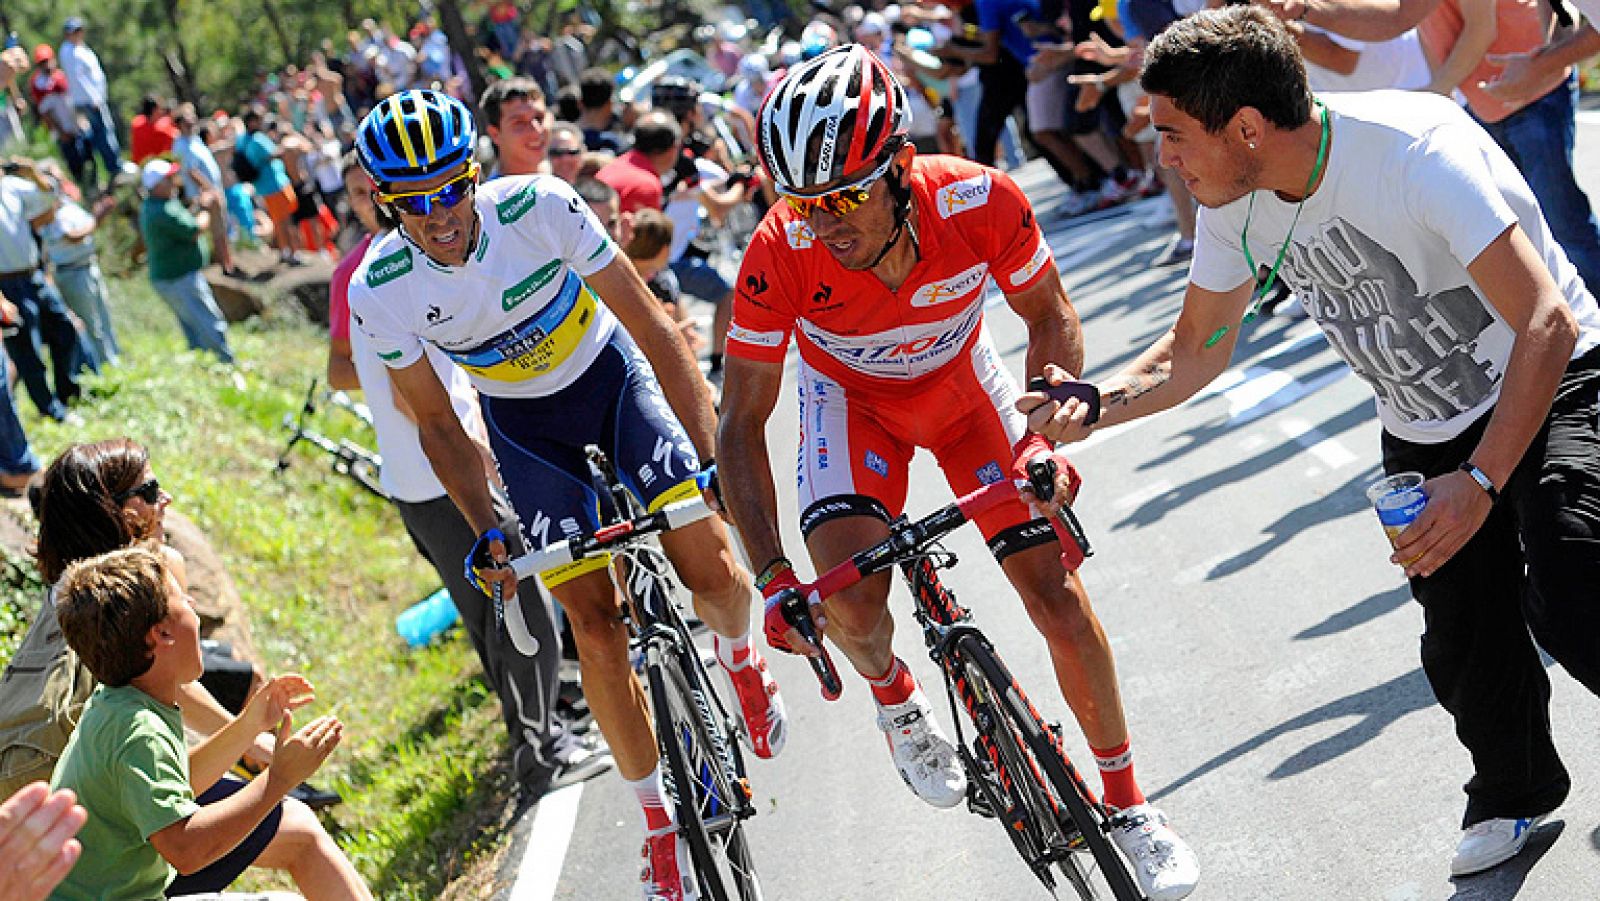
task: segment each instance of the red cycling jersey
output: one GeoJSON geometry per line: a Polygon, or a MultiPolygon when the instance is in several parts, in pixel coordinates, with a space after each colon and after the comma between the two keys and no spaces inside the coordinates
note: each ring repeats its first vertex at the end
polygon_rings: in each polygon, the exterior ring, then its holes
{"type": "MultiPolygon", "coordinates": [[[[791,333],[798,332],[801,431],[797,476],[803,533],[838,515],[898,515],[907,497],[909,465],[917,446],[931,450],[958,495],[1005,478],[1027,433],[1025,418],[1013,408],[1018,390],[983,329],[984,286],[992,276],[1008,294],[1032,288],[1055,264],[1026,200],[1011,178],[998,171],[952,157],[916,157],[911,171],[920,259],[899,291],[889,291],[871,271],[848,271],[817,243],[805,221],[783,204],[768,212],[743,260],[727,353],[759,361],[781,363],[791,333]]],[[[1055,538],[1018,500],[986,512],[975,521],[999,557],[1055,538]]]]}
{"type": "Polygon", "coordinates": [[[758,361],[781,362],[791,333],[796,333],[801,356],[809,366],[850,390],[898,394],[936,381],[942,369],[966,356],[982,332],[985,285],[992,276],[1006,294],[1030,289],[1055,264],[1028,202],[1013,180],[1002,172],[951,156],[918,156],[912,163],[912,185],[920,258],[899,290],[891,291],[869,270],[846,270],[816,239],[807,222],[785,204],[774,205],[758,228],[742,261],[727,348],[728,354],[758,361]]]}

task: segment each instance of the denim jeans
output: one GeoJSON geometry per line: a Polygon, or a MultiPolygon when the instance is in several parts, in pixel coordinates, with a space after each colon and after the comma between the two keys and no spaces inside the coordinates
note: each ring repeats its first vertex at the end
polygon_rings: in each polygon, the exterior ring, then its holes
{"type": "Polygon", "coordinates": [[[97,263],[92,260],[86,263],[70,266],[56,266],[55,281],[65,303],[84,325],[83,337],[97,361],[103,364],[117,364],[121,352],[106,303],[106,287],[97,263]]]}
{"type": "Polygon", "coordinates": [[[65,404],[76,398],[81,391],[76,379],[78,372],[96,365],[83,342],[59,293],[38,270],[23,275],[0,278],[0,292],[18,307],[21,318],[17,332],[5,338],[5,348],[17,365],[19,376],[31,399],[41,413],[59,421],[66,417],[65,404]],[[50,351],[53,379],[46,374],[42,351],[47,346],[50,351]]]}
{"type": "Polygon", "coordinates": [[[98,154],[107,171],[107,180],[115,178],[120,171],[120,150],[109,110],[105,104],[76,107],[77,112],[88,119],[90,127],[88,138],[89,149],[98,154]]]}
{"type": "MultiPolygon", "coordinates": [[[[1553,810],[1567,796],[1571,781],[1552,740],[1549,715],[1550,683],[1538,650],[1542,648],[1592,693],[1600,694],[1600,607],[1595,594],[1600,572],[1600,348],[1569,364],[1544,422],[1482,526],[1456,554],[1429,577],[1410,579],[1412,593],[1424,610],[1421,662],[1435,695],[1454,720],[1457,737],[1470,753],[1475,773],[1464,787],[1468,798],[1462,828],[1488,819],[1530,817],[1553,810]]],[[[1431,478],[1453,472],[1477,447],[1491,414],[1455,438],[1432,446],[1406,442],[1385,431],[1382,437],[1384,470],[1390,474],[1414,469],[1431,478]]]]}
{"type": "Polygon", "coordinates": [[[0,351],[0,472],[9,475],[20,475],[36,472],[41,468],[41,464],[31,447],[18,417],[10,387],[9,374],[3,351],[0,351]]]}
{"type": "Polygon", "coordinates": [[[1577,183],[1573,171],[1574,111],[1579,90],[1575,74],[1569,80],[1502,121],[1482,125],[1518,167],[1534,193],[1552,233],[1593,295],[1600,296],[1600,230],[1588,198],[1577,183]]]}
{"type": "Polygon", "coordinates": [[[190,349],[210,351],[230,365],[236,361],[227,343],[225,318],[216,304],[208,284],[198,270],[172,280],[152,280],[152,285],[173,311],[177,317],[190,349]]]}

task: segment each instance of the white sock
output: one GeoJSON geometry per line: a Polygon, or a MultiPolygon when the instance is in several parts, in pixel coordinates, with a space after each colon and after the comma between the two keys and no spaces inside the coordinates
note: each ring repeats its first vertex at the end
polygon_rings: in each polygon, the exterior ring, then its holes
{"type": "Polygon", "coordinates": [[[753,657],[751,651],[750,634],[747,630],[743,635],[736,638],[727,638],[714,633],[714,647],[718,659],[725,668],[731,671],[742,669],[750,663],[753,657]]]}
{"type": "Polygon", "coordinates": [[[638,780],[626,780],[634,792],[641,806],[646,833],[654,833],[671,825],[673,821],[672,813],[665,802],[659,762],[657,766],[646,776],[638,780]]]}

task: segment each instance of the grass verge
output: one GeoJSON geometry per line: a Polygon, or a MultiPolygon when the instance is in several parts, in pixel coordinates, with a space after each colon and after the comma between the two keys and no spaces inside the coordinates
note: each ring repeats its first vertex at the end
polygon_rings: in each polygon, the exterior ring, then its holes
{"type": "MultiPolygon", "coordinates": [[[[438,586],[436,577],[415,550],[393,508],[330,471],[328,458],[298,447],[287,470],[275,473],[275,461],[287,438],[282,418],[298,410],[310,379],[325,369],[325,330],[282,312],[232,328],[229,339],[242,363],[237,372],[184,349],[174,317],[142,277],[111,279],[112,309],[126,353],[123,366],[89,379],[80,412],[88,424],[76,428],[41,419],[21,391],[16,400],[35,451],[47,462],[70,443],[127,435],[149,447],[153,468],[180,508],[205,530],[236,581],[268,672],[303,672],[317,688],[317,701],[301,718],[334,711],[346,725],[346,739],[317,780],[337,787],[346,799],[323,819],[382,899],[434,899],[493,845],[510,788],[498,702],[482,683],[475,653],[460,630],[445,642],[419,651],[408,651],[393,629],[394,615],[438,586]]],[[[27,560],[0,557],[0,661],[8,659],[43,589],[27,560]]],[[[338,410],[318,415],[315,427],[332,436],[373,443],[364,425],[338,410]]],[[[256,886],[286,883],[251,878],[256,886]]]]}

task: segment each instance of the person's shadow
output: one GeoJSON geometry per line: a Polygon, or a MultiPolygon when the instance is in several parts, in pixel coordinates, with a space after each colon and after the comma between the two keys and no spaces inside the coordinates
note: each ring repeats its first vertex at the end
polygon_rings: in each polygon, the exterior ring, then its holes
{"type": "MultiPolygon", "coordinates": [[[[1488,871],[1470,876],[1451,878],[1455,890],[1448,901],[1507,901],[1518,897],[1531,871],[1550,850],[1564,831],[1566,824],[1561,820],[1552,820],[1541,825],[1532,832],[1524,849],[1514,858],[1488,871]]],[[[1572,896],[1579,897],[1581,893],[1572,896]]]]}

